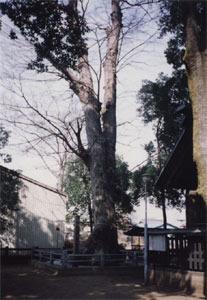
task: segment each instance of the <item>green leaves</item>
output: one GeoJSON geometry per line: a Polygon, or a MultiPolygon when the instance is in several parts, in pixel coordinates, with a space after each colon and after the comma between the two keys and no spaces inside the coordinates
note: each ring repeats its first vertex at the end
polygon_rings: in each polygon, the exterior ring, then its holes
{"type": "Polygon", "coordinates": [[[161,36],[163,36],[169,33],[172,35],[169,42],[169,46],[167,50],[168,54],[167,55],[169,63],[172,63],[175,69],[181,64],[182,58],[182,51],[185,44],[186,28],[187,23],[187,19],[191,16],[193,18],[196,25],[195,27],[197,39],[197,43],[200,50],[206,49],[207,30],[206,23],[207,8],[207,4],[205,0],[191,0],[185,1],[173,0],[175,1],[167,0],[162,0],[160,4],[160,17],[159,21],[161,36]],[[173,47],[172,48],[173,44],[176,44],[177,53],[174,51],[169,52],[169,47],[172,51],[173,47]],[[168,58],[171,56],[171,59],[168,58]]]}
{"type": "Polygon", "coordinates": [[[0,152],[1,150],[0,154],[0,158],[6,163],[10,162],[11,160],[11,156],[9,154],[2,152],[2,150],[8,143],[9,136],[9,132],[5,130],[5,129],[1,124],[0,126],[0,152]]]}
{"type": "Polygon", "coordinates": [[[64,190],[67,193],[69,201],[68,204],[68,209],[73,208],[74,209],[74,213],[78,213],[80,215],[87,214],[88,206],[91,200],[91,192],[90,179],[89,174],[84,164],[81,160],[77,159],[76,160],[72,162],[68,162],[65,167],[65,174],[63,182],[64,190]]]}
{"type": "Polygon", "coordinates": [[[121,211],[119,213],[125,214],[131,212],[133,208],[131,196],[129,193],[130,187],[131,181],[130,183],[131,175],[127,163],[118,157],[117,156],[116,163],[116,168],[115,189],[115,193],[114,200],[116,207],[116,211],[119,210],[121,211]]]}
{"type": "MultiPolygon", "coordinates": [[[[21,185],[20,179],[19,178],[18,173],[17,173],[2,166],[0,166],[0,213],[0,228],[2,233],[7,230],[12,226],[12,213],[17,207],[17,205],[19,201],[19,189],[21,185]]],[[[9,132],[5,130],[3,126],[1,124],[0,129],[0,157],[3,161],[7,163],[11,161],[11,157],[9,154],[2,152],[2,149],[7,145],[9,137],[9,132]]]]}
{"type": "Polygon", "coordinates": [[[180,69],[182,70],[174,71],[171,77],[165,75],[161,73],[155,82],[149,81],[144,81],[143,85],[139,92],[137,97],[139,105],[138,111],[144,122],[147,123],[153,122],[154,126],[154,130],[157,137],[161,146],[161,150],[169,154],[172,150],[179,135],[182,129],[182,125],[184,117],[183,113],[178,113],[177,110],[179,106],[184,105],[189,103],[189,97],[187,85],[187,78],[184,70],[180,69]]]}
{"type": "MultiPolygon", "coordinates": [[[[77,159],[72,162],[68,162],[65,167],[65,174],[63,182],[64,191],[67,193],[69,201],[68,202],[68,210],[73,212],[75,214],[77,213],[82,216],[82,218],[88,219],[88,210],[91,205],[92,200],[91,189],[91,185],[90,176],[88,171],[84,164],[80,159],[77,159]]],[[[117,160],[116,175],[114,179],[115,186],[114,197],[114,201],[116,208],[117,223],[123,216],[123,215],[131,212],[133,208],[131,199],[131,195],[128,193],[130,188],[130,181],[131,175],[128,169],[128,165],[119,158],[117,160]]]]}
{"type": "MultiPolygon", "coordinates": [[[[70,0],[68,5],[61,4],[58,0],[12,0],[0,4],[0,6],[2,13],[8,16],[20,30],[21,34],[30,42],[33,44],[37,55],[36,60],[32,61],[28,66],[29,68],[36,69],[40,72],[47,71],[45,65],[44,58],[49,60],[52,56],[53,63],[60,68],[72,67],[75,70],[78,59],[87,51],[84,36],[88,29],[84,18],[80,16],[76,8],[69,3],[74,2],[70,0]]],[[[11,31],[10,36],[12,38],[16,37],[13,31],[11,31]]]]}

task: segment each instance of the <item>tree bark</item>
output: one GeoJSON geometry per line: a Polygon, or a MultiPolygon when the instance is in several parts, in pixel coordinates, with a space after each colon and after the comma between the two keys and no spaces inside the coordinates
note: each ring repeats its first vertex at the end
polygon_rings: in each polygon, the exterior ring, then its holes
{"type": "MultiPolygon", "coordinates": [[[[92,78],[87,82],[90,83],[89,88],[85,88],[80,95],[81,100],[83,96],[83,100],[88,102],[84,105],[84,110],[86,125],[86,132],[88,141],[89,161],[89,168],[91,180],[94,220],[94,229],[87,246],[89,252],[96,251],[111,252],[117,245],[117,241],[115,235],[113,226],[114,214],[114,209],[113,200],[109,192],[106,168],[106,155],[103,132],[102,133],[100,114],[100,106],[98,101],[93,93],[92,78]]],[[[84,80],[90,76],[89,67],[87,62],[83,62],[82,68],[88,69],[88,75],[83,77],[84,80]]]]}
{"type": "MultiPolygon", "coordinates": [[[[203,197],[207,204],[207,50],[205,40],[206,42],[206,29],[202,32],[198,32],[198,23],[197,25],[192,3],[189,3],[189,12],[186,25],[186,51],[184,59],[185,60],[188,78],[188,84],[192,103],[193,117],[193,158],[196,163],[198,176],[198,182],[197,193],[203,197]],[[199,44],[198,35],[203,39],[202,44],[203,45],[199,44]]],[[[206,16],[204,13],[204,19],[206,16]]]]}
{"type": "Polygon", "coordinates": [[[116,99],[117,77],[117,61],[119,41],[120,33],[122,25],[122,17],[121,10],[119,4],[120,0],[112,0],[111,3],[112,10],[111,15],[111,25],[106,29],[107,41],[107,50],[103,66],[104,70],[104,101],[101,113],[102,115],[103,131],[105,154],[105,160],[107,180],[107,185],[110,197],[111,197],[111,202],[114,207],[114,201],[116,190],[115,184],[116,160],[115,156],[116,148],[117,125],[116,116],[116,99]]]}
{"type": "Polygon", "coordinates": [[[163,215],[163,228],[166,229],[167,229],[167,218],[166,209],[165,196],[164,192],[162,189],[161,194],[162,209],[163,215]]]}
{"type": "Polygon", "coordinates": [[[94,91],[92,78],[87,56],[83,58],[80,64],[80,81],[82,85],[77,92],[80,99],[84,104],[84,110],[86,125],[86,131],[88,142],[90,160],[89,165],[92,189],[92,194],[94,213],[94,228],[91,237],[89,238],[87,247],[89,252],[95,251],[110,252],[117,251],[117,233],[115,224],[114,189],[113,185],[115,172],[115,158],[116,136],[116,69],[118,50],[119,38],[121,26],[121,13],[119,0],[111,0],[111,6],[112,10],[111,17],[111,21],[112,25],[107,29],[107,50],[104,64],[105,82],[105,86],[104,103],[102,109],[98,99],[96,97],[94,91]]]}
{"type": "Polygon", "coordinates": [[[73,246],[73,252],[74,254],[78,254],[79,253],[80,239],[80,217],[77,215],[76,214],[74,221],[74,231],[73,246]]]}
{"type": "Polygon", "coordinates": [[[89,221],[90,231],[92,234],[93,230],[93,213],[92,208],[90,195],[89,194],[88,203],[88,209],[89,221]]]}

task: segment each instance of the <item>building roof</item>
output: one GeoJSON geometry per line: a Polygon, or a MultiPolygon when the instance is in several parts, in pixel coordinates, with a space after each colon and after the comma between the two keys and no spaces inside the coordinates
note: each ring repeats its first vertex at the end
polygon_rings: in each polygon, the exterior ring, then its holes
{"type": "MultiPolygon", "coordinates": [[[[153,228],[148,228],[148,235],[168,235],[172,234],[175,235],[194,236],[201,236],[206,234],[206,231],[202,229],[195,229],[193,230],[176,228],[172,229],[153,228]]],[[[144,227],[134,226],[132,228],[125,232],[124,233],[125,235],[132,236],[144,236],[144,227]]]]}
{"type": "MultiPolygon", "coordinates": [[[[164,221],[160,219],[148,218],[147,223],[148,223],[148,227],[153,228],[164,228],[163,222],[164,221]]],[[[167,229],[174,229],[179,227],[173,225],[169,223],[165,224],[167,225],[167,229]]],[[[144,224],[144,219],[143,219],[137,224],[144,224]]]]}
{"type": "Polygon", "coordinates": [[[156,188],[165,188],[170,187],[180,189],[178,188],[188,189],[192,189],[192,190],[196,189],[197,183],[197,179],[195,163],[193,162],[192,145],[192,134],[191,129],[184,129],[174,149],[166,163],[159,176],[156,183],[156,188]]]}
{"type": "Polygon", "coordinates": [[[10,169],[5,167],[5,166],[0,165],[0,172],[9,172],[14,174],[19,177],[19,178],[32,183],[43,188],[58,194],[62,196],[67,197],[67,195],[63,192],[62,192],[55,188],[49,186],[33,179],[29,177],[25,176],[19,172],[10,169]]]}

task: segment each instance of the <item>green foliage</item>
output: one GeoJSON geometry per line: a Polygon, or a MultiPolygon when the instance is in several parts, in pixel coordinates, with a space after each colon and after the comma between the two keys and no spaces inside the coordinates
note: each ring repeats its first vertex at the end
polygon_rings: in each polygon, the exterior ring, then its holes
{"type": "Polygon", "coordinates": [[[134,204],[135,202],[138,206],[141,197],[143,197],[144,189],[145,186],[144,177],[145,174],[148,174],[147,187],[147,193],[151,202],[155,199],[153,199],[154,191],[154,184],[156,180],[157,176],[157,171],[156,167],[152,164],[152,161],[147,161],[149,162],[142,167],[141,167],[137,170],[133,172],[132,177],[132,197],[134,200],[134,204]]]}
{"type": "Polygon", "coordinates": [[[0,167],[0,184],[1,198],[0,196],[1,202],[0,200],[1,204],[0,213],[1,211],[0,219],[0,223],[1,233],[7,231],[13,224],[13,218],[12,213],[17,209],[19,201],[19,189],[21,185],[21,182],[17,173],[1,166],[0,167]]]}
{"type": "MultiPolygon", "coordinates": [[[[2,13],[7,15],[14,23],[19,28],[21,33],[27,40],[33,44],[36,52],[36,59],[27,66],[31,69],[35,69],[40,72],[47,71],[47,66],[45,63],[44,59],[48,59],[55,67],[59,69],[69,67],[75,69],[78,58],[82,56],[86,51],[86,47],[84,35],[89,30],[84,19],[78,12],[71,1],[66,5],[57,0],[9,0],[0,4],[0,6],[2,13]]],[[[16,38],[16,33],[12,30],[10,34],[10,38],[16,38]]]]}
{"type": "MultiPolygon", "coordinates": [[[[69,199],[68,204],[68,212],[69,210],[68,218],[72,214],[72,215],[77,214],[82,216],[82,223],[88,223],[89,215],[90,214],[89,210],[92,205],[91,185],[89,172],[88,171],[84,164],[80,159],[77,159],[72,162],[68,162],[65,167],[65,173],[63,182],[63,186],[64,190],[67,194],[69,199]]],[[[128,192],[130,188],[130,177],[131,175],[128,169],[128,165],[119,158],[117,159],[116,175],[114,179],[115,185],[114,202],[115,202],[117,222],[119,225],[123,221],[124,215],[131,212],[133,208],[130,195],[128,192]]]]}
{"type": "Polygon", "coordinates": [[[160,18],[159,22],[160,24],[161,36],[169,33],[173,34],[168,44],[168,48],[166,51],[166,55],[169,63],[173,64],[175,68],[181,64],[183,60],[183,51],[177,51],[183,49],[185,41],[186,29],[186,25],[187,19],[191,13],[196,23],[196,29],[197,43],[200,50],[206,49],[207,35],[206,26],[207,4],[205,0],[191,0],[185,1],[173,0],[175,1],[167,0],[162,0],[160,4],[160,18]],[[169,61],[168,57],[172,57],[169,61]]]}
{"type": "Polygon", "coordinates": [[[2,152],[2,150],[8,143],[9,136],[9,132],[5,130],[5,129],[1,124],[0,127],[0,159],[4,161],[6,164],[6,162],[10,162],[11,160],[11,156],[9,154],[2,152]]]}
{"type": "MultiPolygon", "coordinates": [[[[145,149],[148,154],[148,158],[147,162],[132,174],[132,187],[131,185],[132,192],[132,196],[136,202],[136,198],[139,205],[139,200],[143,195],[145,191],[145,183],[146,185],[146,190],[149,201],[159,207],[163,205],[162,201],[163,197],[162,192],[154,187],[160,171],[158,160],[154,155],[155,151],[155,147],[151,141],[148,145],[145,145],[145,149]]],[[[175,189],[165,189],[165,194],[164,196],[165,202],[168,206],[173,207],[180,209],[183,207],[184,201],[183,193],[175,189]]]]}
{"type": "MultiPolygon", "coordinates": [[[[184,53],[185,26],[186,18],[184,11],[186,7],[185,1],[161,1],[160,6],[160,23],[161,37],[167,33],[171,33],[167,48],[165,51],[167,62],[173,66],[173,71],[171,77],[161,73],[155,81],[144,81],[141,89],[138,94],[138,98],[139,106],[138,111],[145,124],[152,123],[155,136],[155,146],[157,154],[153,156],[152,150],[154,151],[151,143],[144,148],[148,154],[148,158],[147,163],[134,172],[132,179],[133,183],[133,190],[136,198],[142,192],[144,183],[142,175],[148,173],[147,188],[148,195],[151,201],[156,203],[158,206],[162,205],[163,197],[162,192],[154,188],[157,179],[161,170],[174,147],[184,127],[184,121],[185,117],[184,112],[180,107],[185,107],[190,105],[190,101],[187,82],[187,76],[184,67],[183,57],[184,53]]],[[[179,208],[183,206],[183,192],[173,189],[165,189],[164,194],[166,204],[179,208]]]]}
{"type": "Polygon", "coordinates": [[[159,141],[160,149],[165,155],[170,153],[174,146],[176,141],[179,136],[183,126],[183,121],[184,117],[183,113],[176,112],[181,105],[185,105],[189,103],[189,97],[187,85],[187,80],[185,72],[183,69],[173,72],[171,77],[161,73],[158,78],[155,82],[149,81],[144,81],[141,89],[138,94],[138,100],[139,106],[138,111],[143,120],[145,124],[153,122],[154,126],[154,130],[156,137],[159,141]]]}
{"type": "MultiPolygon", "coordinates": [[[[18,173],[17,173],[2,166],[0,166],[0,229],[1,233],[2,233],[6,231],[12,226],[12,212],[16,209],[19,202],[19,190],[21,183],[19,178],[18,173]]],[[[3,126],[1,124],[0,129],[0,157],[3,162],[7,162],[7,163],[11,161],[11,156],[8,154],[2,152],[2,149],[7,145],[9,137],[9,133],[5,130],[3,126]]]]}
{"type": "Polygon", "coordinates": [[[130,189],[130,180],[131,174],[128,168],[128,164],[121,159],[122,158],[117,157],[116,162],[116,169],[115,188],[115,195],[114,199],[116,207],[116,211],[120,210],[120,213],[129,213],[131,212],[133,208],[130,195],[128,192],[130,189]]]}
{"type": "Polygon", "coordinates": [[[88,205],[90,205],[91,201],[91,190],[89,173],[84,164],[80,159],[77,159],[72,162],[68,162],[65,167],[65,173],[63,181],[63,187],[65,192],[68,196],[69,200],[67,204],[67,208],[70,212],[69,214],[75,215],[76,214],[81,215],[83,219],[88,219],[88,205]]]}

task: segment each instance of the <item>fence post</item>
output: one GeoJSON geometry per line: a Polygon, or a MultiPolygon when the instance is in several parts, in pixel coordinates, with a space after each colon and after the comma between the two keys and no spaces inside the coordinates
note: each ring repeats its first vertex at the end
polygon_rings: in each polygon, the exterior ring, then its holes
{"type": "Polygon", "coordinates": [[[34,257],[34,253],[35,249],[33,246],[31,249],[31,261],[32,261],[34,257]]]}
{"type": "Polygon", "coordinates": [[[51,251],[50,252],[50,256],[49,263],[52,264],[53,262],[53,255],[51,251]]]}
{"type": "Polygon", "coordinates": [[[9,254],[9,247],[7,245],[5,248],[5,257],[8,258],[9,254]]]}
{"type": "Polygon", "coordinates": [[[105,263],[104,257],[104,253],[102,251],[100,254],[100,266],[103,267],[104,267],[105,263]]]}
{"type": "Polygon", "coordinates": [[[67,250],[63,250],[62,255],[62,259],[61,257],[62,262],[62,266],[64,270],[65,269],[67,265],[67,250]]]}
{"type": "Polygon", "coordinates": [[[42,253],[40,249],[39,251],[39,261],[41,262],[42,257],[42,253]]]}
{"type": "Polygon", "coordinates": [[[133,265],[137,265],[137,256],[136,251],[133,251],[133,265]]]}

